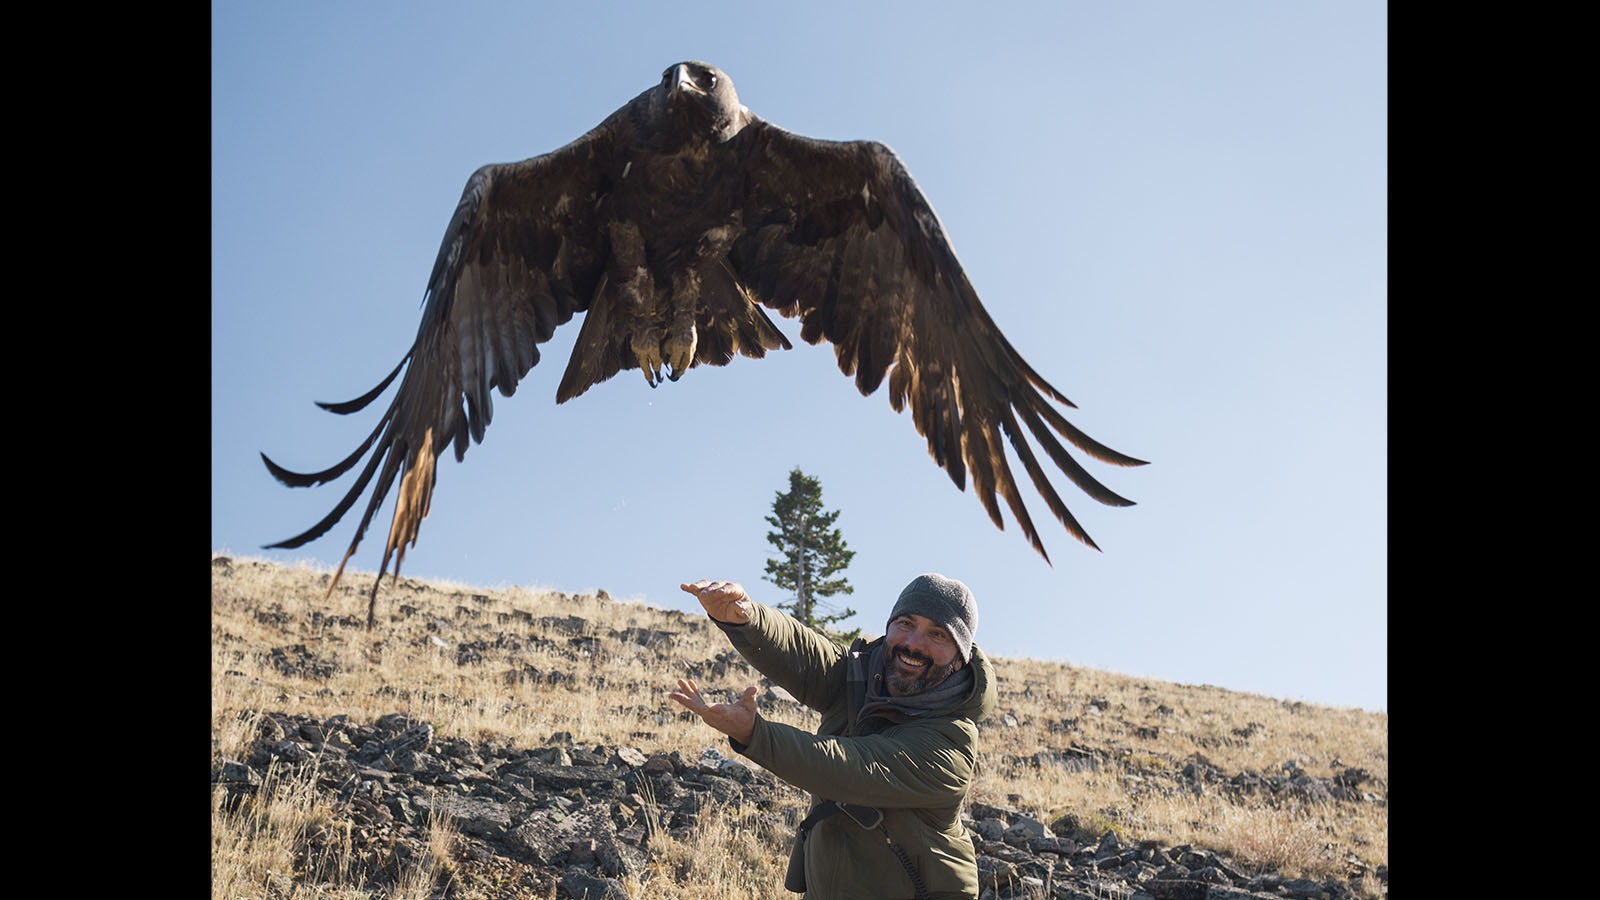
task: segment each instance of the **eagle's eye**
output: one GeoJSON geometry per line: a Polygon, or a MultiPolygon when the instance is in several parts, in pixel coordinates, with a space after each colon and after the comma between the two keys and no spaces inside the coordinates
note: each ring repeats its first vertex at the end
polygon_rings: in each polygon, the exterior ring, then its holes
{"type": "Polygon", "coordinates": [[[703,88],[708,90],[715,87],[717,80],[716,74],[707,72],[702,74],[701,83],[703,88]]]}

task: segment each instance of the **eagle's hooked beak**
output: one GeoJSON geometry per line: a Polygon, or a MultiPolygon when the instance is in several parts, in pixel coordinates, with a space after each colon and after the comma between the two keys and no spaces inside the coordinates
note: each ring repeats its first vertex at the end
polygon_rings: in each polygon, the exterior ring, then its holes
{"type": "Polygon", "coordinates": [[[671,87],[673,91],[681,90],[686,88],[694,90],[699,90],[688,70],[687,65],[679,65],[674,69],[671,87]]]}

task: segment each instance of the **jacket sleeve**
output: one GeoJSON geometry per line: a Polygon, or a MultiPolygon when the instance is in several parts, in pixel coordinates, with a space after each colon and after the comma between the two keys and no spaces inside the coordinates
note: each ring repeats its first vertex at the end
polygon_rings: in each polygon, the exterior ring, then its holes
{"type": "Polygon", "coordinates": [[[927,807],[959,800],[972,780],[975,762],[976,726],[964,719],[943,719],[903,723],[876,734],[864,736],[815,735],[791,726],[758,717],[749,745],[734,744],[734,748],[784,781],[821,797],[886,808],[927,807]]]}
{"type": "Polygon", "coordinates": [[[733,647],[755,668],[808,707],[822,712],[843,689],[845,680],[844,649],[787,613],[759,603],[753,603],[752,621],[745,625],[733,625],[712,619],[727,635],[733,647]]]}

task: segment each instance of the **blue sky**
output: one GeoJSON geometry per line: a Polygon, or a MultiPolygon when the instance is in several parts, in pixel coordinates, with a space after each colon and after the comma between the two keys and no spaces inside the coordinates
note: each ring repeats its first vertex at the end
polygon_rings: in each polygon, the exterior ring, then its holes
{"type": "MultiPolygon", "coordinates": [[[[930,570],[967,581],[981,605],[977,643],[993,655],[1034,658],[1321,704],[1388,711],[1387,4],[1373,2],[993,3],[979,13],[958,4],[213,3],[212,116],[212,550],[334,567],[357,525],[354,513],[318,542],[291,552],[261,549],[320,520],[349,483],[290,490],[270,478],[257,454],[304,471],[325,467],[350,452],[376,419],[332,416],[312,403],[355,398],[388,374],[414,338],[425,280],[465,180],[479,164],[527,159],[571,141],[652,83],[670,62],[702,58],[728,71],[747,107],[778,126],[820,138],[880,140],[895,149],[932,203],[986,308],[1027,360],[1078,405],[1073,422],[1110,446],[1152,462],[1137,470],[1087,464],[1137,507],[1106,508],[1057,481],[1101,553],[1076,543],[1026,490],[1053,566],[1033,552],[1008,514],[1004,532],[932,462],[908,415],[893,413],[883,392],[862,398],[825,347],[803,344],[795,321],[778,319],[795,350],[692,372],[654,391],[629,371],[558,407],[553,396],[580,320],[558,331],[513,398],[498,398],[486,441],[440,463],[432,510],[401,574],[473,585],[545,587],[699,611],[677,584],[700,577],[737,579],[765,603],[788,599],[764,578],[770,505],[795,466],[816,477],[851,549],[854,623],[875,634],[903,584],[930,570]]],[[[378,566],[393,493],[350,566],[363,589],[378,566]]]]}

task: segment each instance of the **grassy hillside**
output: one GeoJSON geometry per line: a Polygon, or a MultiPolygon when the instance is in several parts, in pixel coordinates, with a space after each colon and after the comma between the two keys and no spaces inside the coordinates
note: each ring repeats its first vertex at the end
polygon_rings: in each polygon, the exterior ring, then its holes
{"type": "MultiPolygon", "coordinates": [[[[328,598],[329,571],[214,554],[212,561],[212,767],[242,757],[266,713],[371,721],[397,712],[429,722],[440,737],[537,748],[563,732],[578,743],[698,757],[703,748],[727,743],[667,699],[678,677],[691,673],[705,688],[735,690],[758,681],[702,616],[531,588],[484,588],[408,579],[384,583],[375,630],[365,630],[367,572],[349,572],[328,598]]],[[[1053,662],[997,657],[1000,705],[983,728],[979,773],[969,801],[1022,810],[1045,822],[1073,815],[1086,832],[1113,831],[1125,840],[1200,847],[1227,854],[1245,868],[1319,880],[1387,868],[1388,715],[1133,677],[1053,662]]],[[[352,828],[312,786],[287,780],[262,793],[274,801],[244,812],[213,802],[213,896],[370,896],[353,861],[306,873],[303,842],[352,828]]],[[[787,838],[707,826],[690,838],[653,844],[652,871],[629,886],[633,897],[780,897],[787,838]]],[[[466,866],[498,862],[464,859],[447,821],[441,821],[422,860],[388,896],[436,897],[440,880],[466,866]]],[[[788,704],[771,715],[803,727],[814,727],[815,715],[788,704]]]]}

